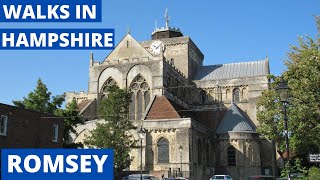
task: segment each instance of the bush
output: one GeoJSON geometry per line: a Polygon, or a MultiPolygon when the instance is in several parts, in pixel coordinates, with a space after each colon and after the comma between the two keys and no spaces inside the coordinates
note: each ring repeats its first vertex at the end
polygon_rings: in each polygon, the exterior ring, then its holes
{"type": "Polygon", "coordinates": [[[308,176],[309,180],[316,180],[320,178],[320,168],[315,167],[311,167],[308,171],[308,176]]]}

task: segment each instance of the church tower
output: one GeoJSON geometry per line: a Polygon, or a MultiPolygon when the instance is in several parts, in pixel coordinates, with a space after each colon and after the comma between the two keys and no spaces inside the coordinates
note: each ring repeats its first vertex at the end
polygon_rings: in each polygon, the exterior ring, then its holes
{"type": "Polygon", "coordinates": [[[180,37],[183,36],[183,35],[179,28],[169,27],[169,23],[170,17],[169,18],[167,8],[165,14],[166,22],[166,26],[161,28],[156,28],[152,33],[152,40],[156,40],[166,38],[180,37]]]}
{"type": "Polygon", "coordinates": [[[179,28],[171,27],[169,26],[169,22],[170,18],[166,9],[165,16],[164,15],[166,21],[165,27],[157,28],[152,32],[151,37],[152,41],[144,41],[140,44],[147,49],[152,50],[152,43],[156,41],[158,45],[159,44],[163,44],[164,48],[163,53],[163,57],[186,76],[188,79],[193,79],[198,70],[202,65],[203,60],[204,56],[200,50],[191,39],[190,37],[184,36],[179,28]]]}

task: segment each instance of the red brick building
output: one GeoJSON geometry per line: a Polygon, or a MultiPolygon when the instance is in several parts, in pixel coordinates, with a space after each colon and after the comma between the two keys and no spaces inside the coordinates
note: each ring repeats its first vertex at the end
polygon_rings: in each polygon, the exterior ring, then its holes
{"type": "Polygon", "coordinates": [[[54,116],[50,114],[42,113],[17,107],[4,104],[0,104],[0,148],[61,148],[63,135],[64,122],[63,118],[59,118],[54,116]]]}
{"type": "MultiPolygon", "coordinates": [[[[63,118],[56,117],[50,114],[44,113],[39,112],[13,106],[0,103],[0,149],[3,148],[61,148],[62,146],[64,122],[63,118]]],[[[0,177],[1,175],[1,158],[0,160],[0,177]]],[[[1,149],[0,151],[0,158],[1,156],[1,149]]]]}

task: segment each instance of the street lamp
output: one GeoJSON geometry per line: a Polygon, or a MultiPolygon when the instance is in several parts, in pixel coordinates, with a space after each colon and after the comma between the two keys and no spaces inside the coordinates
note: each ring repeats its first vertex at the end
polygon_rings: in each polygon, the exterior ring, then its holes
{"type": "Polygon", "coordinates": [[[179,149],[180,155],[180,176],[182,177],[183,176],[182,173],[182,153],[183,147],[180,145],[178,149],[179,149]]]}
{"type": "MultiPolygon", "coordinates": [[[[288,130],[288,125],[287,120],[288,122],[286,109],[288,102],[289,94],[289,90],[290,90],[283,78],[282,76],[281,79],[281,80],[278,85],[275,89],[279,95],[280,99],[279,99],[282,103],[283,104],[284,120],[284,128],[286,132],[285,138],[286,144],[287,161],[287,165],[290,165],[289,147],[288,130]]],[[[288,175],[290,179],[290,169],[288,175]]]]}
{"type": "Polygon", "coordinates": [[[138,130],[138,133],[140,141],[140,154],[141,152],[140,156],[141,154],[140,159],[140,180],[142,180],[142,141],[144,138],[145,131],[143,129],[141,125],[139,132],[138,130]]]}
{"type": "Polygon", "coordinates": [[[275,89],[279,95],[280,97],[280,101],[284,103],[287,103],[288,102],[289,94],[289,88],[286,84],[286,83],[283,78],[282,76],[281,79],[281,80],[278,85],[275,89]]]}

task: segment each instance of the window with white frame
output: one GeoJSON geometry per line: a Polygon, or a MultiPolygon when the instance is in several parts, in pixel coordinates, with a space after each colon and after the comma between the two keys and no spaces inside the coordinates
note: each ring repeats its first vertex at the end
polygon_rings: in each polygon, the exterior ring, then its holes
{"type": "Polygon", "coordinates": [[[3,115],[1,115],[0,122],[0,135],[5,136],[6,136],[7,132],[7,123],[8,117],[3,115]]]}
{"type": "Polygon", "coordinates": [[[58,142],[58,125],[53,125],[53,142],[58,142]]]}

